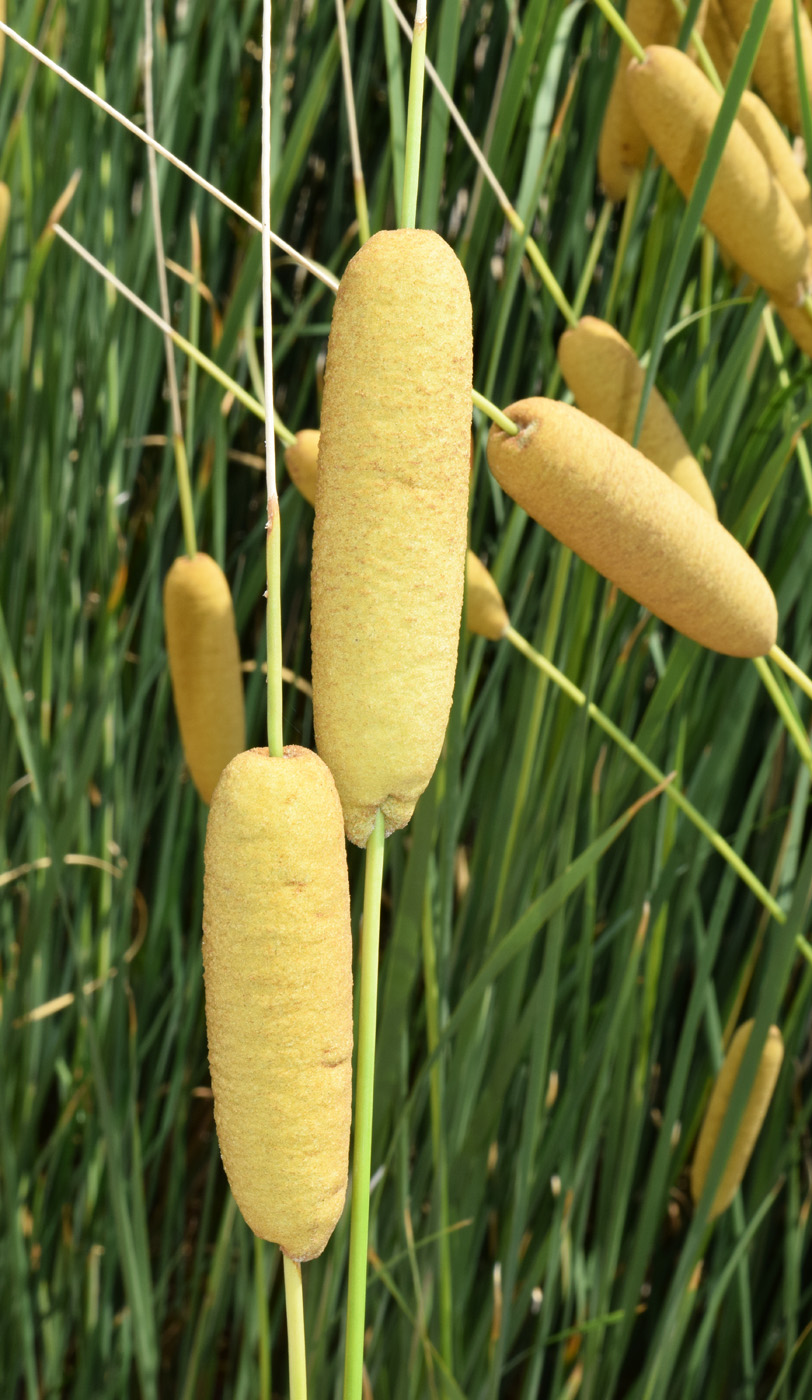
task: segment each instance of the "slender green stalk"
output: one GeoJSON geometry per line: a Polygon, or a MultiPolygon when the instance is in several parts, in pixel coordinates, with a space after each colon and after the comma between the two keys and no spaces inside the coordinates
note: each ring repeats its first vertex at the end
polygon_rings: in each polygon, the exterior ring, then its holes
{"type": "Polygon", "coordinates": [[[610,0],[594,0],[604,16],[634,57],[641,61],[645,60],[645,52],[641,45],[612,4],[610,0]]]}
{"type": "Polygon", "coordinates": [[[372,1123],[381,899],[384,849],[384,819],[379,809],[366,849],[363,923],[361,937],[360,987],[356,1078],[348,1291],[343,1398],[347,1400],[361,1400],[362,1393],[372,1132],[372,1123]]]}
{"type": "Polygon", "coordinates": [[[402,215],[402,228],[412,229],[416,227],[417,206],[422,120],[422,111],[427,24],[426,9],[428,0],[418,0],[415,17],[410,73],[410,81],[407,120],[402,215]]]}
{"type": "MultiPolygon", "coordinates": [[[[690,44],[695,48],[699,64],[718,95],[723,95],[724,88],[702,37],[695,26],[691,31],[690,44]]],[[[687,13],[687,7],[683,0],[672,0],[673,6],[682,21],[687,13]]]]}
{"type": "Polygon", "coordinates": [[[283,1254],[288,1344],[289,1362],[290,1400],[307,1400],[307,1381],[304,1318],[301,1265],[283,1254]]]}
{"type": "Polygon", "coordinates": [[[474,405],[480,409],[495,423],[504,431],[513,436],[518,435],[518,426],[500,410],[476,390],[472,389],[472,397],[474,405]]]}
{"type": "Polygon", "coordinates": [[[343,0],[335,0],[338,33],[341,56],[342,74],[350,140],[353,180],[353,190],[359,229],[359,239],[361,244],[365,243],[370,236],[370,228],[365,184],[360,152],[346,24],[343,0]]]}
{"type": "MultiPolygon", "coordinates": [[[[281,608],[281,527],[276,480],[275,433],[267,429],[265,437],[267,508],[266,549],[267,597],[266,629],[267,633],[267,723],[269,756],[281,757],[283,752],[282,631],[281,608]]],[[[271,0],[263,0],[262,79],[262,139],[261,162],[262,248],[262,282],[265,424],[273,412],[273,382],[270,211],[271,176],[271,0]]]]}
{"type": "Polygon", "coordinates": [[[617,249],[605,314],[608,321],[613,322],[619,286],[638,200],[642,173],[636,169],[632,175],[624,206],[617,249]]]}
{"type": "Polygon", "coordinates": [[[774,644],[768,654],[777,666],[784,671],[787,676],[798,685],[808,697],[812,700],[812,681],[783,650],[774,644]]]}
{"type": "MultiPolygon", "coordinates": [[[[164,344],[170,405],[172,417],[174,453],[186,551],[191,558],[197,553],[195,525],[181,412],[179,391],[171,336],[164,332],[164,344]]],[[[164,322],[170,323],[170,310],[160,209],[156,153],[153,145],[147,146],[147,156],[151,209],[161,312],[164,322]]],[[[153,13],[152,0],[144,0],[145,36],[144,61],[145,115],[147,134],[154,139],[154,106],[152,76],[153,52],[153,13]]]]}
{"type": "Polygon", "coordinates": [[[525,238],[528,257],[538,273],[544,285],[570,327],[574,328],[578,322],[578,317],[567,299],[535,240],[527,234],[524,223],[511,204],[504,211],[509,223],[516,233],[525,238]]]}
{"type": "Polygon", "coordinates": [[[596,265],[603,249],[606,235],[614,206],[611,200],[605,199],[594,230],[589,250],[572,305],[572,312],[577,321],[580,317],[589,291],[596,265]]]}
{"type": "MultiPolygon", "coordinates": [[[[444,1078],[443,1061],[438,1058],[433,1061],[430,1073],[430,1100],[433,1162],[439,1188],[439,1235],[438,1239],[441,1354],[449,1371],[453,1374],[453,1281],[450,1252],[448,1199],[448,1166],[445,1137],[443,1131],[444,1078]]],[[[421,922],[426,1016],[426,1036],[429,1055],[433,1057],[439,1043],[440,1027],[439,1007],[440,1001],[431,902],[431,887],[428,881],[425,888],[423,917],[421,922]]]]}
{"type": "Polygon", "coordinates": [[[808,738],[771,671],[764,657],[754,658],[754,664],[779,713],[786,728],[805,764],[812,770],[812,749],[808,738]]]}
{"type": "MultiPolygon", "coordinates": [[[[712,305],[712,288],[714,253],[714,241],[712,236],[707,230],[703,230],[699,287],[699,311],[704,311],[712,305]]],[[[695,402],[697,418],[702,418],[708,406],[710,371],[706,360],[700,367],[697,382],[695,402]]],[[[710,340],[710,318],[706,315],[701,315],[697,327],[697,347],[700,360],[706,355],[710,340]]]]}
{"type": "MultiPolygon", "coordinates": [[[[511,626],[504,635],[507,640],[541,670],[545,672],[573,702],[580,706],[586,705],[588,714],[646,774],[659,782],[667,782],[666,776],[593,702],[587,702],[586,695],[545,657],[538,652],[511,626]]],[[[738,855],[673,783],[669,783],[664,790],[667,797],[677,805],[714,848],[730,865],[777,921],[784,923],[786,916],[781,907],[738,855]]]]}
{"type": "MultiPolygon", "coordinates": [[[[194,213],[190,219],[192,278],[190,301],[189,338],[195,346],[199,345],[201,309],[201,250],[199,228],[194,213]]],[[[185,441],[187,458],[191,456],[194,437],[195,410],[197,399],[197,384],[198,366],[195,360],[190,359],[187,371],[186,396],[186,432],[185,441]]]]}
{"type": "Polygon", "coordinates": [[[259,1400],[271,1400],[271,1364],[267,1290],[266,1284],[264,1255],[265,1249],[264,1241],[255,1234],[254,1243],[255,1296],[258,1332],[259,1370],[259,1400]]]}

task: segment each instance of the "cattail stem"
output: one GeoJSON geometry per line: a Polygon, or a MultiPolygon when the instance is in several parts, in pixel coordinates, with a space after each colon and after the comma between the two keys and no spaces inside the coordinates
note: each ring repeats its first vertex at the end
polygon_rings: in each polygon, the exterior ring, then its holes
{"type": "MultiPolygon", "coordinates": [[[[724,91],[724,87],[722,83],[702,37],[697,28],[693,26],[690,37],[690,44],[695,48],[698,61],[700,66],[717,93],[720,97],[724,91]]],[[[673,6],[682,21],[687,13],[687,5],[681,0],[672,0],[673,6]]]]}
{"type": "Polygon", "coordinates": [[[307,1400],[307,1383],[301,1265],[283,1253],[289,1364],[290,1400],[307,1400]]]}
{"type": "MultiPolygon", "coordinates": [[[[790,389],[791,381],[786,368],[779,338],[776,330],[772,307],[768,305],[762,310],[762,320],[770,353],[778,371],[779,384],[786,391],[790,389]]],[[[795,448],[807,496],[810,511],[812,511],[812,462],[803,432],[799,430],[795,448]]]]}
{"type": "Polygon", "coordinates": [[[344,0],[335,0],[338,33],[351,153],[353,181],[353,190],[359,229],[359,240],[362,245],[370,236],[370,230],[366,192],[360,153],[349,50],[344,7],[344,0]]]}
{"type": "Polygon", "coordinates": [[[268,515],[266,537],[267,595],[267,722],[269,755],[281,758],[283,751],[282,646],[281,601],[281,528],[275,470],[275,435],[272,429],[273,390],[270,211],[271,168],[271,0],[263,0],[261,125],[262,129],[261,169],[263,346],[264,356],[264,395],[266,430],[266,479],[268,515]]]}
{"type": "Polygon", "coordinates": [[[403,199],[401,226],[408,229],[416,228],[418,183],[421,141],[423,93],[427,27],[426,0],[418,0],[415,17],[410,72],[410,82],[407,118],[403,199]]]}
{"type": "Polygon", "coordinates": [[[505,432],[514,435],[518,435],[518,426],[499,409],[477,391],[472,388],[472,398],[474,406],[479,408],[484,413],[505,432]]]}
{"type": "Polygon", "coordinates": [[[641,61],[645,60],[645,52],[641,45],[612,4],[610,0],[594,0],[604,16],[634,57],[641,61]]]}
{"type": "Polygon", "coordinates": [[[370,1183],[380,917],[384,848],[384,818],[379,810],[366,849],[363,923],[361,933],[359,1012],[356,1073],[348,1295],[343,1400],[362,1400],[363,1361],[370,1183]]]}
{"type": "Polygon", "coordinates": [[[754,658],[754,663],[763,683],[774,703],[779,714],[803,761],[812,773],[812,749],[808,737],[764,658],[754,658]]]}
{"type": "MultiPolygon", "coordinates": [[[[505,638],[530,661],[549,676],[570,699],[580,707],[586,706],[589,715],[648,776],[659,782],[666,781],[666,775],[596,706],[587,700],[586,695],[545,657],[534,649],[511,625],[506,631],[505,638]]],[[[663,792],[689,819],[714,848],[728,863],[774,918],[781,923],[786,922],[786,915],[778,903],[731,847],[673,783],[669,783],[663,792]]]]}
{"type": "Polygon", "coordinates": [[[186,553],[192,559],[197,552],[196,536],[192,495],[185,444],[182,435],[173,435],[173,441],[179,499],[186,553]]]}
{"type": "Polygon", "coordinates": [[[783,650],[774,644],[768,654],[777,666],[784,671],[787,676],[799,686],[808,697],[812,700],[812,681],[783,650]]]}
{"type": "MultiPolygon", "coordinates": [[[[712,306],[713,294],[714,239],[708,231],[703,229],[699,286],[699,309],[703,311],[712,306]]],[[[697,418],[701,418],[706,410],[709,397],[709,366],[706,360],[699,369],[696,391],[696,410],[697,418]]],[[[697,331],[698,353],[701,359],[706,356],[710,342],[710,317],[704,314],[698,321],[697,331]]]]}

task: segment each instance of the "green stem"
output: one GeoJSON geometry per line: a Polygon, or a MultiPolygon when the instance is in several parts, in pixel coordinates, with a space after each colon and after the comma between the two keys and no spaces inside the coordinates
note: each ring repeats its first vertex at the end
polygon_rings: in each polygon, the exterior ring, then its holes
{"type": "Polygon", "coordinates": [[[792,710],[776,679],[773,675],[764,657],[754,658],[754,664],[779,713],[784,724],[803,760],[812,773],[812,747],[797,717],[792,710]]]}
{"type": "Polygon", "coordinates": [[[307,1383],[304,1320],[301,1269],[300,1264],[283,1254],[288,1343],[289,1361],[290,1400],[307,1400],[307,1383]]]}
{"type": "Polygon", "coordinates": [[[416,228],[418,184],[422,125],[422,113],[427,26],[426,11],[426,0],[418,0],[416,13],[411,57],[410,82],[407,117],[403,197],[401,224],[403,228],[412,229],[416,228]]]}
{"type": "Polygon", "coordinates": [[[572,306],[572,310],[577,322],[581,315],[588,293],[596,265],[602,251],[613,208],[612,200],[605,199],[594,231],[589,250],[572,306]]]}
{"type": "Polygon", "coordinates": [[[518,435],[518,426],[499,409],[472,387],[472,397],[473,403],[504,431],[513,436],[518,435]]]}
{"type": "Polygon", "coordinates": [[[444,1077],[442,1060],[433,1058],[439,1042],[440,1032],[440,1000],[431,906],[431,885],[426,882],[422,926],[427,1048],[432,1061],[430,1073],[430,1110],[433,1158],[439,1197],[439,1233],[438,1237],[441,1355],[449,1371],[453,1375],[453,1279],[450,1250],[448,1196],[448,1164],[443,1128],[444,1077]]]}
{"type": "Polygon", "coordinates": [[[574,328],[578,323],[578,318],[543,255],[536,241],[528,234],[524,223],[509,201],[504,207],[505,216],[516,233],[525,239],[525,245],[528,257],[538,273],[544,285],[570,327],[574,328]]]}
{"type": "MultiPolygon", "coordinates": [[[[586,695],[545,657],[537,651],[511,626],[504,635],[511,644],[551,678],[572,701],[581,707],[586,706],[589,715],[648,776],[660,783],[667,782],[666,776],[593,702],[587,702],[586,695]]],[[[673,801],[715,849],[729,864],[775,919],[782,924],[786,921],[786,914],[745,863],[674,784],[668,783],[663,794],[673,801]]]]}
{"type": "Polygon", "coordinates": [[[645,61],[645,52],[641,45],[609,0],[595,0],[596,4],[622,41],[636,58],[641,61],[645,61]]]}
{"type": "Polygon", "coordinates": [[[370,1184],[380,916],[384,847],[384,819],[379,809],[366,849],[363,925],[361,935],[359,1016],[356,1077],[348,1293],[343,1400],[361,1400],[362,1391],[370,1184]]]}
{"type": "Polygon", "coordinates": [[[281,536],[278,497],[274,496],[268,503],[268,524],[266,530],[267,606],[266,630],[267,634],[268,679],[267,684],[267,719],[269,756],[281,757],[283,753],[282,649],[281,600],[281,536]]]}
{"type": "Polygon", "coordinates": [[[191,559],[197,554],[197,546],[192,495],[185,444],[182,436],[173,436],[175,460],[181,514],[186,552],[191,559]]]}
{"type": "MultiPolygon", "coordinates": [[[[704,311],[711,306],[714,252],[714,240],[708,230],[703,230],[701,256],[699,295],[699,310],[704,311]]],[[[696,409],[697,419],[702,418],[707,408],[709,396],[709,366],[706,360],[699,370],[696,392],[696,409]]],[[[703,314],[699,320],[697,330],[698,352],[701,360],[706,354],[710,341],[710,317],[703,314]]]]}
{"type": "Polygon", "coordinates": [[[812,700],[812,681],[783,650],[774,644],[768,654],[777,666],[784,671],[787,676],[799,686],[808,697],[812,700]]]}

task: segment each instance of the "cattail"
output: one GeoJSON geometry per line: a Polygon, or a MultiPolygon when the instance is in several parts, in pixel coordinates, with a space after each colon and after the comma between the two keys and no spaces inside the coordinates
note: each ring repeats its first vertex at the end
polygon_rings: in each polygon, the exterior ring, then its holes
{"type": "Polygon", "coordinates": [[[5,238],[9,220],[11,199],[9,186],[4,182],[0,180],[0,248],[1,248],[5,238]]]}
{"type": "MultiPolygon", "coordinates": [[[[764,1046],[754,1082],[728,1159],[709,1214],[709,1221],[722,1213],[732,1203],[749,1163],[778,1079],[784,1052],[782,1037],[777,1027],[771,1026],[764,1046]]],[[[739,1027],[734,1035],[710,1097],[701,1127],[691,1170],[691,1192],[694,1203],[698,1203],[702,1195],[711,1161],[755,1022],[750,1020],[739,1027]]]]}
{"type": "MultiPolygon", "coordinates": [[[[628,51],[622,46],[601,130],[598,154],[598,172],[601,183],[610,199],[620,201],[626,198],[633,172],[644,167],[650,144],[641,128],[632,108],[626,89],[626,70],[629,60],[628,51]]],[[[625,14],[626,23],[643,48],[656,44],[667,45],[676,44],[682,22],[669,0],[629,0],[625,14]]],[[[702,35],[707,0],[703,0],[694,27],[702,35]]]]}
{"type": "Polygon", "coordinates": [[[199,552],[192,558],[182,556],[175,560],[164,583],[164,610],[168,658],[175,706],[186,761],[197,791],[204,802],[209,803],[224,766],[245,747],[245,721],[240,656],[230,589],[222,570],[210,556],[199,552]]]}
{"type": "Polygon", "coordinates": [[[330,772],[313,751],[290,745],[279,759],[260,748],[238,754],[224,770],[209,811],[205,853],[203,961],[209,1058],[218,1141],[231,1190],[248,1225],[260,1237],[278,1244],[292,1260],[309,1260],[322,1252],[343,1210],[347,1184],[351,1103],[352,1010],[352,949],[349,892],[341,807],[330,772]]]}
{"type": "Polygon", "coordinates": [[[804,228],[808,231],[812,225],[812,193],[808,179],[795,157],[793,150],[785,134],[769,107],[753,92],[745,91],[742,96],[736,119],[746,130],[760,150],[773,174],[792,203],[804,228]]]}
{"type": "MultiPolygon", "coordinates": [[[[763,37],[753,67],[753,81],[779,120],[797,134],[803,131],[797,72],[793,18],[793,0],[773,0],[763,37]]],[[[738,43],[750,21],[754,0],[719,0],[732,34],[738,43]]],[[[804,68],[808,84],[812,79],[812,26],[803,6],[799,6],[799,21],[804,68]]]]}
{"type": "Polygon", "coordinates": [[[338,290],[328,345],[317,483],[312,583],[312,663],[315,731],[318,749],[333,774],[341,798],[348,838],[364,846],[381,809],[387,833],[407,823],[438,762],[452,697],[465,569],[470,443],[472,344],[470,293],[464,271],[450,247],[432,231],[402,230],[375,234],[351,260],[338,290]]]}
{"type": "MultiPolygon", "coordinates": [[[[773,175],[760,151],[740,123],[734,121],[703,212],[703,220],[741,268],[783,301],[798,305],[806,290],[812,268],[805,231],[795,210],[773,175]]],[[[679,50],[656,47],[647,50],[645,62],[631,62],[627,76],[627,87],[635,113],[656,152],[687,199],[691,195],[722,100],[702,73],[679,50]]]]}
{"type": "Polygon", "coordinates": [[[703,37],[708,53],[722,83],[726,86],[737,53],[738,43],[731,30],[721,5],[721,0],[710,0],[707,7],[703,37]]]}
{"type": "Polygon", "coordinates": [[[517,403],[505,411],[521,430],[513,437],[494,425],[489,434],[488,459],[493,474],[510,496],[541,524],[605,576],[668,624],[705,646],[735,656],[763,656],[776,641],[777,607],[767,580],[735,539],[712,517],[630,445],[574,407],[534,397],[517,403]]]}
{"type": "Polygon", "coordinates": [[[466,563],[466,623],[469,631],[493,641],[501,640],[510,624],[510,620],[501,595],[491,574],[475,553],[468,549],[466,563]]]}
{"type": "MultiPolygon", "coordinates": [[[[612,326],[596,318],[583,316],[577,327],[566,331],[558,342],[558,359],[564,377],[581,409],[628,442],[633,438],[645,376],[630,345],[612,326]]],[[[638,443],[640,452],[662,470],[712,516],[717,517],[716,504],[701,467],[693,455],[672,414],[656,388],[652,386],[638,443]]]]}
{"type": "Polygon", "coordinates": [[[313,506],[315,502],[319,441],[320,435],[318,430],[305,429],[297,432],[295,442],[285,448],[285,463],[292,481],[301,494],[313,506]]]}

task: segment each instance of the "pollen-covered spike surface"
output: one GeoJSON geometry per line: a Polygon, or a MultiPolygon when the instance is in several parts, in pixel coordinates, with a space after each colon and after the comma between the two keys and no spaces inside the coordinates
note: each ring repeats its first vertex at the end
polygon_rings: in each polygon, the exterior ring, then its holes
{"type": "Polygon", "coordinates": [[[330,772],[313,751],[290,745],[281,757],[269,757],[266,748],[241,753],[228,765],[216,789],[209,814],[205,853],[203,948],[207,1030],[216,1127],[224,1166],[237,1204],[254,1234],[278,1244],[293,1260],[309,1260],[322,1252],[343,1210],[347,1184],[351,1103],[352,1014],[352,947],[346,853],[340,804],[330,772]]]}

